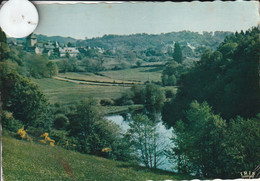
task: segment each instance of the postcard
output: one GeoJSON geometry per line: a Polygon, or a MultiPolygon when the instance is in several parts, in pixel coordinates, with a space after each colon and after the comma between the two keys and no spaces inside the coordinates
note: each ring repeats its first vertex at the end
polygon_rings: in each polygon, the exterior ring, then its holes
{"type": "MultiPolygon", "coordinates": [[[[20,38],[10,36],[4,25],[0,31],[0,77],[2,140],[2,180],[20,180],[142,180],[243,179],[256,179],[260,177],[260,97],[259,60],[260,56],[259,23],[259,1],[211,2],[137,2],[43,1],[32,1],[38,13],[38,19],[26,20],[28,24],[37,28],[30,33],[20,38]]],[[[27,19],[22,15],[21,20],[27,19]]]]}

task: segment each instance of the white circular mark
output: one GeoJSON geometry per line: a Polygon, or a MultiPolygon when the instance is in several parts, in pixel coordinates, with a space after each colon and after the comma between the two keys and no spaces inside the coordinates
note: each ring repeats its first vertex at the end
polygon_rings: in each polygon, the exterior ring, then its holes
{"type": "Polygon", "coordinates": [[[2,7],[0,11],[0,25],[2,29],[8,36],[17,38],[21,38],[25,37],[29,35],[34,31],[38,24],[38,19],[39,19],[37,10],[33,4],[27,0],[8,0],[2,7]]]}

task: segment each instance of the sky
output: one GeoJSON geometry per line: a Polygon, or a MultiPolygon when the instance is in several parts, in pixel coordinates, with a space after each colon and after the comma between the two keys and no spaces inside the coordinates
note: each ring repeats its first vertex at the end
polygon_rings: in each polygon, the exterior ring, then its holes
{"type": "Polygon", "coordinates": [[[127,2],[120,3],[74,4],[36,4],[39,14],[39,23],[34,33],[39,34],[43,34],[49,36],[55,36],[57,35],[67,37],[69,36],[75,38],[80,39],[100,37],[106,34],[114,34],[125,35],[139,33],[157,34],[178,31],[187,30],[196,32],[211,31],[235,31],[246,30],[257,25],[259,22],[258,1],[242,1],[228,2],[216,1],[214,2],[184,2],[180,3],[174,2],[137,2],[133,3],[127,2]]]}

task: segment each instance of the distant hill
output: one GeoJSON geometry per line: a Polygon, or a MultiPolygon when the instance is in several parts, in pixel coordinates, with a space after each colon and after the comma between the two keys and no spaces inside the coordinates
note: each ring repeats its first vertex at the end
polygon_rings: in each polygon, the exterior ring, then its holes
{"type": "MultiPolygon", "coordinates": [[[[195,48],[201,46],[205,46],[214,49],[223,41],[226,36],[232,33],[232,32],[217,31],[213,33],[209,32],[205,32],[202,34],[197,33],[199,32],[182,31],[180,32],[176,32],[156,34],[157,35],[151,34],[145,34],[147,33],[128,35],[104,35],[103,37],[93,38],[85,40],[87,45],[91,47],[100,47],[104,49],[116,49],[124,51],[125,50],[143,50],[151,47],[154,48],[161,48],[165,46],[173,44],[173,42],[179,42],[183,46],[187,45],[187,42],[195,48]]],[[[78,41],[79,43],[84,41],[78,41]]]]}
{"type": "MultiPolygon", "coordinates": [[[[127,51],[131,50],[136,51],[145,50],[151,48],[161,49],[164,47],[170,46],[174,44],[174,42],[179,42],[181,46],[186,46],[188,44],[195,48],[202,46],[214,49],[223,41],[226,36],[233,32],[221,31],[217,31],[213,33],[211,32],[203,32],[201,35],[197,32],[183,31],[179,31],[181,32],[176,32],[156,34],[146,34],[146,33],[126,35],[105,35],[102,37],[93,38],[84,40],[79,40],[71,37],[53,36],[48,36],[39,34],[35,34],[39,42],[40,41],[50,41],[54,42],[56,41],[62,44],[68,44],[69,42],[77,46],[77,47],[81,46],[98,47],[102,48],[106,50],[115,50],[115,49],[123,51],[127,51]]],[[[20,40],[25,41],[25,38],[21,39],[17,39],[20,40]]],[[[14,39],[13,38],[9,38],[9,41],[14,39]]]]}
{"type": "MultiPolygon", "coordinates": [[[[38,41],[49,42],[47,41],[56,42],[56,41],[59,42],[61,44],[66,44],[70,42],[70,43],[75,44],[78,40],[74,38],[70,37],[54,36],[49,36],[38,34],[34,34],[37,38],[38,41]]],[[[7,42],[14,41],[21,41],[26,42],[26,38],[8,38],[7,42]]]]}
{"type": "Polygon", "coordinates": [[[70,37],[55,36],[51,36],[41,35],[35,34],[36,38],[37,36],[38,41],[50,41],[54,42],[56,41],[60,43],[61,44],[66,44],[70,42],[70,43],[75,44],[77,40],[77,39],[70,37]]]}

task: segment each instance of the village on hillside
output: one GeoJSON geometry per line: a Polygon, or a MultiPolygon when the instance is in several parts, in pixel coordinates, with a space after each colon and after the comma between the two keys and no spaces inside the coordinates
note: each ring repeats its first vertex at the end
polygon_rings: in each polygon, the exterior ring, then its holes
{"type": "MultiPolygon", "coordinates": [[[[93,47],[89,46],[76,46],[75,44],[68,42],[67,44],[65,43],[61,43],[57,41],[43,40],[38,40],[36,35],[32,34],[30,36],[26,37],[26,39],[25,40],[17,39],[12,39],[7,42],[11,46],[16,46],[21,47],[24,51],[37,54],[40,55],[46,55],[49,57],[61,58],[66,57],[76,57],[90,49],[94,49],[97,52],[102,54],[106,52],[106,49],[96,46],[93,47]]],[[[201,54],[200,53],[197,46],[192,44],[188,42],[183,42],[185,43],[181,43],[183,56],[187,58],[192,57],[197,57],[201,54]]],[[[160,48],[160,53],[165,54],[169,53],[174,51],[174,47],[175,41],[173,41],[169,43],[162,42],[163,46],[161,47],[160,48]]],[[[115,46],[112,50],[108,50],[111,51],[114,55],[118,50],[115,46]]],[[[202,46],[203,48],[207,46],[202,46]]],[[[124,52],[123,54],[128,54],[124,52]]],[[[147,52],[149,49],[148,47],[147,52]]]]}

